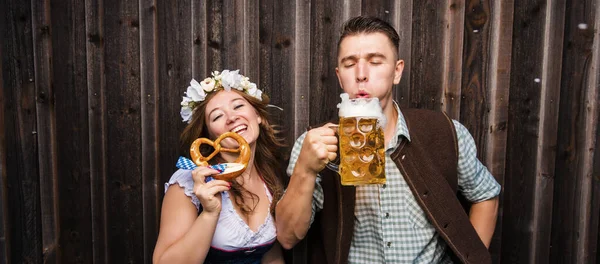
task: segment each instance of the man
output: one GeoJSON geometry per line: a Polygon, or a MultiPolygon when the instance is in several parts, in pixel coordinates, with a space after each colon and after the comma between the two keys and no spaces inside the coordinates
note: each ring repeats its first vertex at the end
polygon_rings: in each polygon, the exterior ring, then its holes
{"type": "Polygon", "coordinates": [[[336,72],[341,88],[353,98],[378,97],[387,120],[384,130],[386,153],[386,171],[387,183],[383,185],[341,186],[337,175],[324,168],[327,162],[336,158],[337,138],[334,131],[326,125],[308,131],[299,138],[294,146],[288,169],[290,180],[288,188],[276,208],[278,239],[285,248],[290,249],[309,233],[309,257],[314,261],[333,263],[451,263],[455,261],[478,263],[491,262],[487,251],[494,231],[497,211],[497,198],[501,188],[489,172],[476,157],[476,149],[472,137],[466,128],[456,121],[447,119],[444,114],[426,110],[400,110],[392,96],[393,85],[400,82],[404,63],[398,56],[399,37],[395,29],[383,20],[367,17],[355,17],[345,23],[339,40],[336,72]],[[469,215],[465,214],[456,197],[456,189],[471,203],[469,215]]]}

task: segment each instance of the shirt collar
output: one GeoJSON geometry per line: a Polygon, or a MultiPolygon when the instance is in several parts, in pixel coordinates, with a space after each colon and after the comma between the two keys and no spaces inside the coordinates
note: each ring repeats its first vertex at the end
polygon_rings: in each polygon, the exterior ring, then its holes
{"type": "Polygon", "coordinates": [[[399,142],[400,142],[402,136],[408,140],[410,143],[410,137],[408,128],[404,117],[396,101],[393,101],[394,108],[395,108],[398,114],[398,116],[396,122],[396,131],[395,136],[396,142],[394,142],[394,146],[395,145],[399,142]]]}

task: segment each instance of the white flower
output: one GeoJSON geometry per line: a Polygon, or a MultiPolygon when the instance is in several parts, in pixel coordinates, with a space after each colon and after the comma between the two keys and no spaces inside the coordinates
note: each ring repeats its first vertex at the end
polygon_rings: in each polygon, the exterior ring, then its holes
{"type": "Polygon", "coordinates": [[[205,92],[210,92],[214,89],[216,81],[212,78],[205,78],[200,84],[202,88],[205,92]]]}
{"type": "Polygon", "coordinates": [[[243,89],[241,85],[243,78],[243,76],[239,74],[239,70],[234,71],[224,70],[221,74],[221,85],[223,86],[224,90],[228,91],[232,88],[238,89],[239,90],[243,90],[243,89]]]}
{"type": "Polygon", "coordinates": [[[180,114],[183,122],[187,122],[190,123],[193,111],[193,109],[188,106],[182,106],[181,111],[180,109],[180,114]]]}
{"type": "Polygon", "coordinates": [[[188,106],[191,101],[192,103],[192,99],[189,97],[183,96],[185,97],[182,97],[181,107],[182,106],[188,106]]]}
{"type": "Polygon", "coordinates": [[[204,91],[199,83],[194,79],[192,79],[186,93],[186,95],[192,99],[192,101],[197,102],[202,101],[205,99],[206,95],[205,91],[204,91]]]}
{"type": "Polygon", "coordinates": [[[255,83],[249,83],[247,87],[247,93],[252,96],[258,99],[258,100],[262,100],[261,95],[262,95],[262,91],[258,89],[255,83]]]}

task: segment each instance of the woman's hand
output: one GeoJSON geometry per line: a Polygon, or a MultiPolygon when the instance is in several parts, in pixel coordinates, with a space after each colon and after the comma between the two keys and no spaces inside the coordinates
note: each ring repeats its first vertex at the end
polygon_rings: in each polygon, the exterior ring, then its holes
{"type": "Polygon", "coordinates": [[[192,171],[192,174],[194,182],[194,192],[197,197],[202,205],[203,213],[212,214],[218,216],[221,210],[221,192],[229,190],[231,186],[229,182],[221,180],[212,180],[207,183],[206,181],[206,177],[220,173],[218,171],[207,167],[198,167],[192,171]]]}
{"type": "Polygon", "coordinates": [[[302,168],[306,169],[308,173],[315,174],[321,171],[325,167],[328,162],[333,160],[337,157],[338,139],[333,128],[331,128],[332,124],[329,123],[323,126],[313,129],[307,132],[302,147],[296,166],[296,168],[302,168]]]}

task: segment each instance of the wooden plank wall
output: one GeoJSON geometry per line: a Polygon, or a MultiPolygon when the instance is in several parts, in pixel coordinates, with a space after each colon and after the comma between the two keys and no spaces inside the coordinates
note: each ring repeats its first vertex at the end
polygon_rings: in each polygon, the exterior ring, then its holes
{"type": "MultiPolygon", "coordinates": [[[[411,1],[375,0],[314,1],[308,0],[139,1],[91,0],[82,1],[4,0],[0,2],[0,67],[0,263],[150,263],[158,229],[164,182],[171,176],[179,150],[178,137],[184,126],[179,117],[179,103],[190,78],[202,79],[215,69],[239,69],[260,86],[283,111],[271,111],[283,131],[288,145],[309,126],[334,117],[340,89],[334,72],[338,30],[343,21],[355,15],[375,15],[388,21],[399,30],[401,41],[399,53],[406,65],[401,83],[393,91],[400,106],[444,110],[467,127],[478,145],[478,155],[503,186],[498,222],[491,247],[494,263],[600,263],[600,141],[599,116],[600,88],[600,3],[596,0],[411,1]]],[[[302,243],[290,256],[294,263],[305,263],[302,243]]]]}

